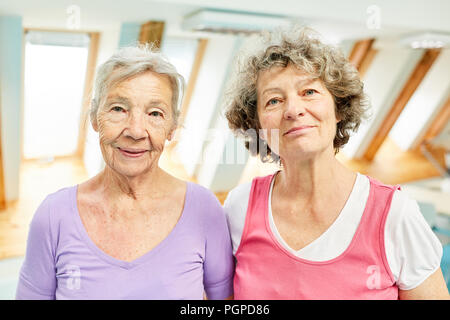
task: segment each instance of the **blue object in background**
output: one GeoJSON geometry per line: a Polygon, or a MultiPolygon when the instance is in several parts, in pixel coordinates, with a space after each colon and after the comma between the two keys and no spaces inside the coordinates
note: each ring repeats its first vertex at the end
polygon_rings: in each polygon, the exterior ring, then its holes
{"type": "Polygon", "coordinates": [[[448,244],[444,246],[443,251],[443,255],[441,263],[441,268],[449,291],[450,293],[450,244],[448,244]]]}
{"type": "Polygon", "coordinates": [[[9,258],[0,260],[0,300],[11,300],[15,299],[15,295],[19,277],[20,269],[24,261],[24,257],[17,257],[15,258],[9,258]]]}
{"type": "MultiPolygon", "coordinates": [[[[433,204],[429,203],[422,202],[418,202],[421,212],[425,219],[432,229],[437,235],[442,235],[450,238],[450,230],[443,228],[439,227],[437,221],[438,214],[433,204]]],[[[443,242],[443,254],[440,265],[447,287],[450,293],[450,243],[444,244],[443,242]]]]}

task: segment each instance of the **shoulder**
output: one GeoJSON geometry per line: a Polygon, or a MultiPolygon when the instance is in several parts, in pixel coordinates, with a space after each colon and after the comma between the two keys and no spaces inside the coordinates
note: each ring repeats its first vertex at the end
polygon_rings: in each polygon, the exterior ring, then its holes
{"type": "Polygon", "coordinates": [[[46,196],[46,197],[41,203],[35,213],[35,217],[39,217],[53,214],[53,212],[68,209],[73,206],[74,202],[72,201],[76,200],[76,191],[78,187],[74,186],[63,188],[57,191],[46,196]]]}
{"type": "Polygon", "coordinates": [[[426,225],[426,221],[423,216],[420,209],[418,202],[410,197],[405,191],[399,190],[395,190],[392,200],[387,222],[390,224],[391,230],[397,227],[403,223],[407,223],[412,220],[419,220],[426,225]]]}
{"type": "Polygon", "coordinates": [[[233,247],[237,248],[244,227],[250,194],[252,186],[252,182],[248,182],[237,186],[229,192],[226,199],[224,203],[224,210],[227,220],[228,225],[233,239],[233,247]]]}
{"type": "Polygon", "coordinates": [[[392,185],[381,182],[378,180],[370,176],[368,176],[364,175],[369,179],[371,185],[382,189],[396,190],[400,190],[400,186],[398,185],[392,185]]]}
{"type": "Polygon", "coordinates": [[[191,182],[187,182],[186,203],[189,203],[189,207],[196,213],[196,216],[207,221],[216,219],[220,219],[220,216],[224,216],[223,209],[219,201],[213,192],[207,188],[201,185],[191,182]]]}
{"type": "Polygon", "coordinates": [[[48,195],[44,201],[45,202],[46,201],[53,206],[58,206],[72,204],[71,201],[72,201],[77,198],[76,197],[77,190],[77,186],[76,185],[74,186],[66,187],[48,195]]]}
{"type": "Polygon", "coordinates": [[[390,189],[393,193],[388,214],[386,220],[385,230],[392,234],[396,233],[398,229],[402,228],[402,226],[413,224],[417,225],[421,225],[425,228],[429,227],[417,201],[410,197],[407,192],[403,191],[399,185],[394,186],[392,185],[384,184],[370,177],[370,181],[378,187],[386,189],[390,189]]]}
{"type": "Polygon", "coordinates": [[[252,182],[246,182],[248,183],[241,184],[230,190],[224,203],[224,208],[227,213],[238,210],[245,206],[247,206],[252,186],[252,182]]]}
{"type": "Polygon", "coordinates": [[[64,213],[68,212],[74,204],[73,202],[76,197],[76,185],[71,187],[63,188],[47,196],[38,207],[33,216],[30,226],[30,233],[39,236],[40,233],[43,238],[47,234],[52,234],[56,231],[57,227],[60,223],[60,220],[64,217],[64,213]]]}
{"type": "Polygon", "coordinates": [[[216,196],[212,191],[205,187],[196,183],[192,182],[187,182],[187,197],[189,196],[197,202],[199,202],[200,201],[202,206],[207,205],[219,205],[220,207],[220,203],[218,200],[216,196]]]}

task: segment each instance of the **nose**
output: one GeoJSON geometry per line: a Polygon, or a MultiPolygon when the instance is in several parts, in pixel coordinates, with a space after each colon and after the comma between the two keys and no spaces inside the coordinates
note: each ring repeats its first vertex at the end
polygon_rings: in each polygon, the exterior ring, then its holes
{"type": "Polygon", "coordinates": [[[303,116],[305,114],[305,110],[302,100],[295,97],[288,97],[285,104],[284,117],[286,119],[295,119],[299,116],[303,116]]]}
{"type": "Polygon", "coordinates": [[[147,133],[145,121],[145,114],[143,114],[134,110],[134,112],[131,112],[128,120],[126,128],[124,132],[124,135],[131,138],[135,140],[139,140],[147,137],[147,133]]]}

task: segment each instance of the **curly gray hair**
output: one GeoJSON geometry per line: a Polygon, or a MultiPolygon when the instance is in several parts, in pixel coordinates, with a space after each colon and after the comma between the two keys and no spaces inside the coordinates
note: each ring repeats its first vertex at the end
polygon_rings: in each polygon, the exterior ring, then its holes
{"type": "Polygon", "coordinates": [[[369,105],[369,101],[363,90],[363,84],[356,69],[348,60],[339,49],[331,45],[323,43],[319,38],[319,34],[312,29],[303,27],[289,30],[281,30],[263,33],[256,38],[257,42],[248,44],[249,49],[243,49],[237,59],[236,71],[227,88],[226,95],[226,116],[229,126],[236,134],[244,137],[246,147],[253,156],[259,154],[263,162],[276,162],[280,160],[278,155],[273,152],[259,136],[251,133],[261,129],[257,112],[257,90],[256,86],[259,73],[275,66],[287,67],[290,63],[322,81],[333,97],[335,104],[336,115],[340,120],[337,125],[334,143],[335,154],[349,141],[350,131],[356,131],[365,115],[369,105]]]}

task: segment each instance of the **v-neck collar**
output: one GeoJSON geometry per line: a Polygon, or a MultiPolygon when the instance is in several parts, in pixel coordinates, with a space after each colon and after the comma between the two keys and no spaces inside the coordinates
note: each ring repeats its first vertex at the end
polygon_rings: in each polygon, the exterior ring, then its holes
{"type": "Polygon", "coordinates": [[[162,250],[170,244],[182,228],[187,218],[186,216],[188,211],[187,209],[190,205],[192,188],[191,182],[186,182],[186,190],[184,204],[181,215],[176,224],[167,236],[163,240],[150,250],[132,261],[126,261],[115,258],[106,253],[97,246],[89,236],[82,222],[78,208],[77,199],[78,185],[74,186],[71,194],[72,212],[75,223],[81,239],[94,254],[106,262],[124,269],[131,269],[137,266],[141,265],[147,261],[158,252],[162,250]]]}

